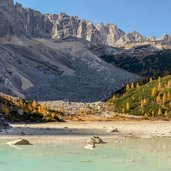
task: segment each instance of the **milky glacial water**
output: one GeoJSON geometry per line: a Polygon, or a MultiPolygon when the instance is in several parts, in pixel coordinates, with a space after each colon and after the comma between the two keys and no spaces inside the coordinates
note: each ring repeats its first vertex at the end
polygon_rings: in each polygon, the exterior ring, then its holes
{"type": "Polygon", "coordinates": [[[131,138],[124,139],[115,139],[105,140],[108,142],[106,144],[100,145],[94,150],[88,150],[84,149],[84,143],[78,142],[68,142],[56,144],[40,144],[29,146],[22,146],[22,151],[8,146],[5,141],[0,141],[0,171],[116,171],[171,171],[171,138],[155,138],[151,139],[131,138]]]}

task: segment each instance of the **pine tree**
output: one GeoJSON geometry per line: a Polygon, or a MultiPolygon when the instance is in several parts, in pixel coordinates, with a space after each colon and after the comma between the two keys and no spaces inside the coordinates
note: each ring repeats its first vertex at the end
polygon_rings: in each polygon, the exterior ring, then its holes
{"type": "Polygon", "coordinates": [[[52,119],[55,119],[56,117],[56,115],[53,111],[51,115],[52,119]]]}
{"type": "Polygon", "coordinates": [[[167,99],[170,100],[171,100],[171,95],[169,91],[167,94],[167,99]]]}
{"type": "Polygon", "coordinates": [[[138,82],[136,85],[137,90],[139,87],[140,87],[138,82]]]}
{"type": "Polygon", "coordinates": [[[171,80],[169,80],[167,86],[169,88],[171,88],[171,80]]]}
{"type": "Polygon", "coordinates": [[[134,83],[131,84],[131,89],[134,89],[134,83]]]}
{"type": "Polygon", "coordinates": [[[156,112],[152,111],[152,117],[155,117],[155,113],[156,112]]]}
{"type": "Polygon", "coordinates": [[[116,99],[116,95],[113,95],[112,100],[115,101],[116,99]]]}
{"type": "Polygon", "coordinates": [[[164,115],[166,116],[164,117],[168,117],[168,112],[166,110],[164,115]]]}
{"type": "Polygon", "coordinates": [[[142,109],[144,106],[144,101],[142,99],[140,103],[141,107],[142,109]]]}
{"type": "Polygon", "coordinates": [[[36,109],[38,105],[36,101],[34,100],[32,103],[33,110],[34,109],[36,109]]]}
{"type": "Polygon", "coordinates": [[[158,91],[161,91],[162,87],[161,82],[159,82],[158,85],[158,91]]]}
{"type": "Polygon", "coordinates": [[[145,107],[147,105],[147,101],[144,97],[144,99],[143,102],[145,107]]]}
{"type": "Polygon", "coordinates": [[[130,109],[130,105],[128,101],[126,104],[126,110],[129,111],[130,109]]]}
{"type": "Polygon", "coordinates": [[[130,84],[127,84],[126,87],[126,91],[130,90],[130,84]]]}
{"type": "Polygon", "coordinates": [[[162,115],[162,111],[161,108],[159,108],[158,113],[159,116],[162,115]]]}
{"type": "Polygon", "coordinates": [[[152,97],[156,96],[157,91],[155,87],[153,88],[152,89],[151,93],[152,97]]]}
{"type": "Polygon", "coordinates": [[[151,77],[149,82],[152,83],[153,80],[152,77],[151,77]]]}
{"type": "Polygon", "coordinates": [[[167,99],[166,93],[164,93],[162,99],[163,104],[165,104],[167,99]]]}
{"type": "Polygon", "coordinates": [[[156,99],[156,102],[159,103],[161,102],[161,99],[159,94],[156,99]]]}
{"type": "Polygon", "coordinates": [[[122,108],[122,113],[125,113],[125,108],[122,108]]]}

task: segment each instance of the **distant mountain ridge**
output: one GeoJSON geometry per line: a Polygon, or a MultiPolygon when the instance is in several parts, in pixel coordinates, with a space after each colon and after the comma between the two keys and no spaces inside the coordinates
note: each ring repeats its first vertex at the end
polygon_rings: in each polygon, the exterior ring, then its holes
{"type": "MultiPolygon", "coordinates": [[[[114,92],[122,88],[126,84],[130,82],[136,81],[142,77],[126,71],[110,64],[109,64],[100,58],[101,51],[110,51],[113,53],[117,53],[118,49],[110,47],[102,46],[100,35],[100,33],[93,24],[86,21],[80,20],[76,17],[69,17],[64,14],[56,15],[44,15],[37,11],[30,9],[24,8],[19,4],[14,5],[13,0],[0,0],[0,91],[8,94],[22,97],[26,99],[33,100],[49,101],[54,100],[62,100],[78,102],[90,102],[102,100],[109,98],[114,92]]],[[[119,39],[116,35],[115,39],[119,39]]]]}
{"type": "Polygon", "coordinates": [[[54,39],[61,39],[69,37],[75,37],[82,38],[91,42],[97,44],[115,47],[124,47],[130,44],[153,44],[155,47],[155,43],[161,45],[161,49],[163,47],[170,48],[171,44],[171,36],[167,34],[163,35],[160,39],[153,37],[146,37],[142,35],[135,31],[130,33],[126,33],[113,24],[112,23],[105,25],[103,23],[95,24],[87,20],[80,19],[76,16],[70,16],[63,13],[59,14],[60,15],[54,14],[47,14],[43,15],[38,11],[26,8],[23,8],[21,4],[17,3],[14,6],[13,0],[0,0],[0,7],[1,5],[0,14],[1,14],[0,19],[0,37],[5,37],[9,39],[13,36],[19,36],[34,37],[54,39]]]}

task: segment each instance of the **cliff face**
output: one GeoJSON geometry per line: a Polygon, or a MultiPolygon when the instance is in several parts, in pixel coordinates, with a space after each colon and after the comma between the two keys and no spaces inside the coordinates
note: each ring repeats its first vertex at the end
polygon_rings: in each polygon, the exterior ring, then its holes
{"type": "Polygon", "coordinates": [[[19,4],[14,5],[13,0],[0,0],[0,37],[3,37],[9,39],[13,36],[20,37],[38,37],[51,38],[51,34],[52,24],[46,17],[39,12],[31,9],[26,9],[24,8],[19,4]]]}
{"type": "Polygon", "coordinates": [[[96,24],[96,25],[87,20],[82,20],[78,19],[78,17],[69,16],[65,14],[60,14],[58,15],[46,15],[53,24],[52,38],[55,39],[60,39],[68,37],[76,37],[83,38],[93,43],[97,44],[101,44],[109,46],[114,46],[116,43],[125,33],[116,26],[117,25],[111,24],[106,25],[102,24],[96,24]]]}
{"type": "Polygon", "coordinates": [[[43,15],[38,11],[30,9],[23,8],[22,5],[17,3],[14,6],[13,0],[0,0],[0,37],[3,37],[9,39],[13,36],[22,37],[28,37],[30,38],[35,37],[53,39],[62,39],[70,37],[75,37],[84,39],[90,41],[91,43],[109,46],[116,47],[124,46],[129,44],[136,43],[140,43],[140,45],[143,43],[149,43],[156,42],[162,45],[171,45],[171,37],[166,34],[159,39],[158,40],[154,37],[147,37],[143,36],[137,32],[126,33],[113,24],[109,24],[105,25],[101,23],[102,24],[94,24],[87,20],[82,20],[75,16],[70,16],[63,13],[59,14],[60,15],[54,14],[49,14],[43,15]]]}
{"type": "Polygon", "coordinates": [[[62,39],[68,37],[76,37],[83,38],[93,43],[100,44],[102,43],[102,38],[100,33],[95,26],[95,25],[88,21],[78,19],[78,17],[69,16],[65,14],[61,14],[59,15],[46,15],[47,18],[53,23],[52,34],[52,38],[55,39],[62,39]]]}

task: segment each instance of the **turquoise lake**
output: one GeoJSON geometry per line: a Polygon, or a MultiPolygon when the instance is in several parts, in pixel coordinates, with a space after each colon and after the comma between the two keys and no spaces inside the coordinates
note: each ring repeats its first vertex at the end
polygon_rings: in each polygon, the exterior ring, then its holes
{"type": "Polygon", "coordinates": [[[120,171],[171,171],[171,138],[155,138],[151,139],[131,138],[124,139],[115,139],[105,140],[108,142],[106,144],[100,145],[94,150],[88,150],[84,149],[84,143],[78,142],[66,142],[63,144],[40,144],[28,146],[21,146],[22,150],[16,149],[8,146],[5,141],[0,141],[0,171],[115,171],[113,170],[120,171]]]}

